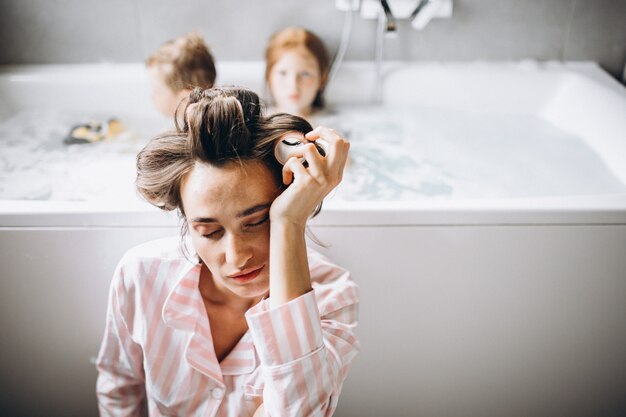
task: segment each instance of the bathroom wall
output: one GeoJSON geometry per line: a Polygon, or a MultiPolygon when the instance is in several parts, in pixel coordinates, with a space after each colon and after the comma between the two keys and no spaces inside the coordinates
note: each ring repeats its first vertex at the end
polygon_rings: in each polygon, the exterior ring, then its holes
{"type": "MultiPolygon", "coordinates": [[[[189,0],[180,1],[168,0],[3,0],[0,4],[0,64],[26,64],[141,61],[162,42],[194,28],[203,33],[218,60],[262,60],[265,43],[270,34],[286,25],[302,25],[318,33],[334,52],[340,39],[344,13],[335,10],[334,0],[235,0],[223,1],[189,0]]],[[[385,58],[395,60],[513,60],[529,58],[544,60],[595,60],[616,77],[622,77],[626,56],[626,0],[454,0],[454,17],[449,20],[434,20],[421,32],[414,31],[406,21],[399,22],[399,38],[386,41],[385,58]]],[[[346,60],[373,60],[376,22],[359,19],[355,21],[346,60]]]]}

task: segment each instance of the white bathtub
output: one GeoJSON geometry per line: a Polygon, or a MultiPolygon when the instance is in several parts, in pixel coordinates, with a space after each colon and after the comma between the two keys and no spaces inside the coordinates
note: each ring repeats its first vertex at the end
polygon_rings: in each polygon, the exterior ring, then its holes
{"type": "MultiPolygon", "coordinates": [[[[364,347],[346,383],[336,416],[418,415],[423,416],[484,416],[621,415],[626,409],[623,391],[626,373],[626,192],[586,189],[569,194],[450,196],[392,201],[362,201],[328,200],[321,215],[313,221],[315,235],[330,246],[322,251],[352,270],[361,290],[360,336],[364,347]]],[[[115,264],[126,249],[145,240],[179,233],[177,219],[138,201],[44,201],[0,200],[0,262],[2,273],[0,292],[2,345],[0,406],[3,415],[95,415],[95,370],[91,362],[98,349],[103,325],[108,285],[115,264]]],[[[488,121],[490,115],[539,120],[586,143],[618,184],[626,184],[626,90],[593,63],[526,63],[388,64],[383,99],[387,109],[416,104],[432,111],[460,111],[488,121]]],[[[0,73],[0,122],[25,109],[38,108],[105,113],[158,120],[150,107],[141,65],[6,67],[0,73]]],[[[348,63],[328,92],[341,109],[367,102],[372,94],[373,69],[369,63],[348,63]]],[[[218,68],[222,83],[238,83],[262,91],[262,63],[224,63],[218,68]]]]}

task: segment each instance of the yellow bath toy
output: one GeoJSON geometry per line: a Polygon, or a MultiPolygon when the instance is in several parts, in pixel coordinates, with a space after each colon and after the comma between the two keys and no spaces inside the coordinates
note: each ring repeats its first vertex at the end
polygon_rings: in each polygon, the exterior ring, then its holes
{"type": "Polygon", "coordinates": [[[64,144],[85,144],[94,143],[106,139],[113,139],[122,133],[126,131],[125,127],[117,118],[112,118],[107,121],[105,126],[101,123],[97,121],[91,121],[87,123],[74,126],[68,135],[64,140],[64,144]]]}

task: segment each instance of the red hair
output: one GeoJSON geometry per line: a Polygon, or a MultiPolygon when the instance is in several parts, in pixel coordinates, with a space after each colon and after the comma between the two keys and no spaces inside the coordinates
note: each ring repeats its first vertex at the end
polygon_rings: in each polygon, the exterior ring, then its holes
{"type": "Polygon", "coordinates": [[[321,77],[320,87],[312,105],[315,109],[323,107],[323,100],[322,96],[328,76],[330,64],[329,56],[326,48],[322,40],[315,34],[303,28],[297,27],[288,27],[272,35],[267,45],[265,55],[266,65],[265,78],[268,83],[271,70],[285,52],[301,49],[305,50],[310,53],[317,61],[321,77]]]}

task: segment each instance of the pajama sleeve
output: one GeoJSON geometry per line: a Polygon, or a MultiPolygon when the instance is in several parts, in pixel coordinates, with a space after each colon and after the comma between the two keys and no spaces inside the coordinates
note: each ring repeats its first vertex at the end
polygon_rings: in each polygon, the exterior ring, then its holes
{"type": "Polygon", "coordinates": [[[336,408],[341,389],[351,363],[358,351],[359,344],[354,332],[358,317],[358,298],[356,286],[349,278],[348,272],[343,271],[344,276],[340,283],[311,291],[283,305],[270,309],[269,300],[265,300],[250,309],[246,315],[253,341],[261,362],[261,370],[264,380],[263,399],[266,415],[271,417],[288,416],[331,416],[336,408]]]}
{"type": "Polygon", "coordinates": [[[100,416],[141,416],[143,401],[145,396],[144,375],[142,363],[143,359],[142,349],[133,339],[127,323],[132,323],[134,305],[131,294],[125,289],[122,269],[118,267],[110,288],[104,336],[96,363],[99,373],[96,387],[100,416]]]}

